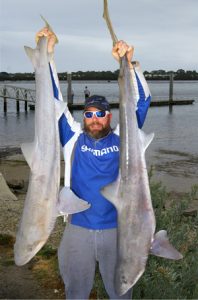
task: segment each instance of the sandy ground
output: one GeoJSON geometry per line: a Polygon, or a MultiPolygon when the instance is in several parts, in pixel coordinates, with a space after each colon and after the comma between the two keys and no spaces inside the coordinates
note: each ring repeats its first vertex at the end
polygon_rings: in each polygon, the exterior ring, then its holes
{"type": "MultiPolygon", "coordinates": [[[[29,263],[22,267],[18,267],[14,264],[13,251],[13,247],[9,247],[0,245],[0,299],[64,299],[63,289],[59,290],[53,286],[43,286],[33,270],[36,263],[34,259],[29,263]]],[[[3,235],[8,234],[15,237],[24,204],[25,194],[27,190],[29,174],[29,168],[19,149],[9,149],[0,153],[0,171],[8,184],[11,190],[16,196],[18,200],[9,200],[1,197],[1,190],[0,193],[0,234],[3,235]]],[[[49,245],[56,249],[58,247],[65,225],[61,216],[57,220],[56,225],[48,241],[49,245]]]]}
{"type": "MultiPolygon", "coordinates": [[[[0,233],[11,234],[9,235],[15,236],[17,229],[18,224],[20,219],[24,204],[25,197],[28,185],[29,175],[29,167],[26,162],[22,154],[17,154],[13,153],[10,155],[8,151],[8,155],[1,158],[0,156],[0,170],[10,189],[14,193],[17,198],[16,201],[4,199],[1,198],[1,192],[0,195],[0,208],[1,212],[0,219],[0,233]]],[[[50,244],[56,247],[60,241],[64,228],[63,217],[59,217],[53,232],[51,235],[49,240],[50,244]]],[[[63,161],[62,163],[62,171],[63,169],[63,161]]]]}
{"type": "Polygon", "coordinates": [[[29,263],[22,267],[18,267],[14,264],[13,259],[13,249],[4,246],[0,246],[0,299],[64,299],[64,295],[62,289],[57,289],[53,287],[48,286],[48,287],[44,286],[40,281],[40,279],[36,275],[33,268],[34,263],[29,263]]]}

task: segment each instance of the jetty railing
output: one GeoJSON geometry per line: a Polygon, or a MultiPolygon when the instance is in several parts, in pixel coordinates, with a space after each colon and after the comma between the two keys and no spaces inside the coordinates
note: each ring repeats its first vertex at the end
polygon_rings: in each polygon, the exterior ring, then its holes
{"type": "Polygon", "coordinates": [[[7,99],[11,99],[16,100],[16,109],[18,113],[20,110],[19,100],[20,101],[24,101],[24,108],[26,112],[27,110],[28,103],[35,103],[36,95],[36,91],[32,89],[29,89],[16,86],[8,85],[2,85],[4,86],[0,86],[0,98],[3,98],[3,108],[4,112],[7,112],[7,99]]]}

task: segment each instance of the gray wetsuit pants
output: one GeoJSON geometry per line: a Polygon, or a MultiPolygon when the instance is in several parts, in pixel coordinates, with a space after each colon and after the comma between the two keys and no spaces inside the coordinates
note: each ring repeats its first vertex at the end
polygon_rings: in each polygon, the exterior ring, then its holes
{"type": "Polygon", "coordinates": [[[63,237],[58,251],[59,269],[65,285],[66,297],[68,299],[88,299],[94,282],[96,261],[98,261],[100,271],[106,291],[111,299],[131,299],[132,295],[132,290],[129,290],[125,295],[121,296],[116,295],[113,282],[114,280],[114,274],[116,261],[117,245],[117,229],[95,230],[91,230],[74,225],[68,224],[65,229],[63,237]]]}

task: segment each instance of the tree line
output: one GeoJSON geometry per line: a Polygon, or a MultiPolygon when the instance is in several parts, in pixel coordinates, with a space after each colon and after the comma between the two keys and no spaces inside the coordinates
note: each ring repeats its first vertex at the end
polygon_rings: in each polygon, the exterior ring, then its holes
{"type": "MultiPolygon", "coordinates": [[[[194,70],[192,71],[188,70],[186,71],[182,69],[179,69],[176,71],[154,70],[149,72],[145,70],[143,73],[144,73],[146,79],[151,80],[169,80],[171,74],[175,75],[174,76],[174,80],[198,80],[198,72],[194,70]]],[[[119,71],[120,70],[115,70],[117,71],[87,71],[83,72],[83,71],[72,72],[72,80],[105,80],[109,81],[118,79],[119,71]]],[[[0,72],[0,81],[11,80],[11,81],[22,80],[34,80],[35,76],[34,77],[34,73],[14,73],[0,72]]],[[[59,80],[67,80],[67,72],[62,72],[64,73],[58,73],[59,80]]]]}

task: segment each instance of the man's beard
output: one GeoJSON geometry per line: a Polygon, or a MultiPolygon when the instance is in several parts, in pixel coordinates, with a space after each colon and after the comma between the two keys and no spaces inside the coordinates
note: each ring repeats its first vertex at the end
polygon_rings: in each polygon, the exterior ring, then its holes
{"type": "Polygon", "coordinates": [[[99,139],[106,136],[111,131],[111,127],[109,126],[105,126],[101,124],[97,123],[93,123],[96,124],[97,126],[97,124],[101,126],[101,129],[93,129],[89,128],[94,124],[86,125],[84,122],[84,131],[90,135],[92,137],[96,139],[99,139]]]}

